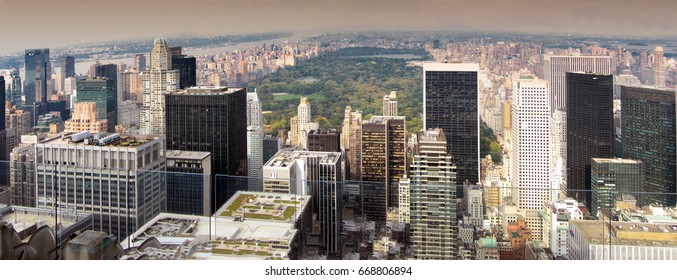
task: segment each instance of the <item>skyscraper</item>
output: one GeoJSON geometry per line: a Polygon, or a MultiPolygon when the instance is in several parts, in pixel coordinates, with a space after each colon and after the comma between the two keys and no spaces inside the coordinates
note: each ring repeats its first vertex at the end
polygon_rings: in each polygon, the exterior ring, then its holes
{"type": "Polygon", "coordinates": [[[341,138],[341,147],[346,158],[346,178],[349,180],[361,180],[361,135],[362,113],[361,111],[353,111],[350,105],[345,107],[341,138]]]}
{"type": "Polygon", "coordinates": [[[606,75],[612,74],[612,64],[610,56],[593,56],[551,55],[544,55],[544,79],[550,82],[551,108],[551,113],[557,110],[562,110],[566,111],[567,107],[566,99],[567,87],[566,72],[589,72],[606,75]]]}
{"type": "Polygon", "coordinates": [[[287,193],[302,195],[310,194],[312,198],[312,208],[319,225],[319,233],[322,250],[326,250],[328,257],[335,258],[341,258],[342,244],[342,214],[343,204],[342,195],[343,191],[341,161],[341,153],[335,152],[323,152],[288,150],[282,150],[263,166],[264,180],[264,192],[287,193]]]}
{"type": "Polygon", "coordinates": [[[644,185],[647,192],[662,193],[658,195],[647,196],[644,203],[656,202],[665,205],[675,205],[676,181],[677,166],[676,135],[675,90],[641,86],[628,87],[621,86],[622,107],[621,111],[622,127],[622,153],[624,158],[639,160],[645,164],[644,185]]]}
{"type": "Polygon", "coordinates": [[[462,186],[466,180],[473,184],[479,182],[480,163],[479,140],[479,91],[478,76],[479,66],[475,64],[441,63],[424,63],[423,68],[423,88],[424,94],[423,123],[424,129],[431,128],[440,128],[445,132],[447,149],[457,164],[456,184],[462,186]]]}
{"type": "Polygon", "coordinates": [[[179,86],[179,71],[173,70],[171,57],[167,43],[164,38],[159,38],[154,41],[154,46],[151,52],[150,67],[148,74],[143,76],[143,105],[141,111],[141,133],[154,135],[165,134],[165,109],[164,94],[177,90],[179,86]]]}
{"type": "Polygon", "coordinates": [[[182,89],[195,86],[197,85],[196,78],[196,58],[187,56],[182,53],[182,47],[171,47],[172,55],[172,69],[179,71],[180,79],[179,84],[179,88],[182,89]]]}
{"type": "Polygon", "coordinates": [[[513,81],[512,122],[512,164],[511,175],[513,196],[519,209],[527,212],[525,220],[529,228],[533,231],[536,238],[540,238],[542,226],[537,214],[544,202],[553,200],[550,181],[550,155],[551,149],[550,136],[550,103],[549,86],[547,81],[524,77],[525,78],[513,81]]]}
{"type": "Polygon", "coordinates": [[[247,153],[248,175],[248,190],[259,192],[263,190],[262,187],[263,180],[262,176],[263,154],[263,128],[260,126],[249,125],[247,128],[247,153]]]}
{"type": "Polygon", "coordinates": [[[399,180],[405,175],[406,163],[406,148],[405,121],[404,117],[395,117],[373,116],[369,121],[363,121],[361,131],[361,179],[362,183],[363,213],[368,220],[375,221],[379,224],[385,224],[387,209],[398,207],[399,195],[399,180]]]}
{"type": "Polygon", "coordinates": [[[567,156],[566,160],[567,168],[567,189],[570,195],[580,200],[586,198],[589,207],[590,198],[590,164],[592,158],[614,158],[613,92],[613,75],[585,73],[566,73],[566,110],[567,126],[566,130],[567,136],[567,156]]]}
{"type": "Polygon", "coordinates": [[[203,152],[181,151],[172,150],[166,152],[166,169],[167,173],[166,192],[166,211],[172,213],[209,216],[212,212],[210,202],[212,173],[211,156],[209,152],[203,152]]]}
{"type": "Polygon", "coordinates": [[[51,62],[49,56],[49,49],[30,49],[25,52],[25,66],[24,89],[23,88],[24,96],[24,104],[30,105],[37,102],[39,103],[47,101],[47,93],[49,80],[51,79],[51,62]]]}
{"type": "Polygon", "coordinates": [[[383,98],[383,116],[398,116],[397,103],[397,96],[395,91],[391,91],[389,95],[385,95],[383,98]]]}
{"type": "Polygon", "coordinates": [[[432,128],[418,133],[413,151],[413,160],[410,167],[410,202],[409,217],[411,225],[411,247],[414,258],[419,259],[456,259],[458,252],[457,242],[458,222],[457,218],[456,171],[452,156],[447,153],[446,134],[440,129],[432,129],[432,128]]]}
{"type": "MultiPolygon", "coordinates": [[[[9,182],[6,182],[8,173],[7,175],[8,165],[4,162],[8,160],[7,141],[6,120],[4,114],[3,115],[0,121],[0,174],[2,177],[0,181],[4,186],[9,182]]],[[[6,104],[5,103],[5,81],[4,76],[0,76],[0,111],[4,113],[6,104]]]]}
{"type": "Polygon", "coordinates": [[[36,207],[44,209],[59,209],[60,213],[81,212],[93,214],[94,230],[106,232],[115,235],[121,240],[135,231],[155,216],[165,210],[165,172],[165,158],[162,137],[138,137],[115,134],[96,139],[89,132],[49,138],[35,145],[36,207]]]}
{"type": "Polygon", "coordinates": [[[22,103],[26,109],[32,112],[32,120],[35,125],[37,118],[38,115],[47,113],[48,90],[52,74],[51,73],[51,63],[49,55],[50,53],[50,49],[29,49],[25,51],[25,74],[24,78],[22,103]]]}
{"type": "Polygon", "coordinates": [[[235,178],[226,176],[247,176],[247,141],[246,90],[242,88],[208,87],[195,87],[172,92],[166,95],[166,112],[167,123],[166,144],[167,150],[197,151],[210,152],[212,156],[213,173],[218,175],[214,181],[214,192],[212,196],[212,210],[216,209],[238,190],[243,190],[247,187],[245,182],[241,178],[235,182],[226,181],[235,178]]]}
{"type": "Polygon", "coordinates": [[[311,111],[311,105],[307,97],[302,97],[299,104],[297,118],[298,116],[297,132],[298,130],[298,146],[306,150],[308,146],[307,142],[308,140],[308,133],[312,130],[319,128],[319,124],[311,122],[312,118],[311,111]]]}
{"type": "Polygon", "coordinates": [[[327,130],[325,129],[317,129],[315,130],[311,130],[308,135],[308,151],[338,152],[341,152],[340,143],[340,132],[334,129],[327,130]]]}
{"type": "Polygon", "coordinates": [[[146,71],[146,58],[144,54],[135,54],[134,57],[134,68],[135,68],[137,72],[141,72],[146,71]]]}
{"type": "Polygon", "coordinates": [[[653,80],[655,86],[664,87],[665,85],[665,62],[663,48],[660,46],[656,46],[654,52],[654,56],[653,69],[653,80]]]}
{"type": "Polygon", "coordinates": [[[592,197],[590,210],[593,216],[597,216],[599,209],[615,209],[614,202],[616,195],[621,194],[629,194],[633,195],[637,198],[642,198],[640,192],[644,192],[644,166],[641,161],[626,159],[621,159],[613,158],[609,159],[603,158],[591,158],[591,185],[592,197]]]}
{"type": "Polygon", "coordinates": [[[265,163],[263,157],[264,122],[260,102],[256,91],[252,92],[247,92],[247,143],[248,175],[249,179],[249,191],[262,191],[262,165],[265,163]]]}
{"type": "Polygon", "coordinates": [[[66,121],[65,122],[65,132],[75,132],[88,131],[92,133],[100,133],[108,131],[108,127],[107,120],[103,119],[99,119],[99,114],[95,102],[78,102],[74,104],[74,110],[72,118],[66,121]]]}
{"type": "Polygon", "coordinates": [[[73,56],[66,56],[62,58],[61,63],[61,82],[62,88],[59,90],[64,90],[63,85],[64,85],[64,81],[66,78],[75,77],[75,60],[73,56]]]}
{"type": "Polygon", "coordinates": [[[107,132],[114,132],[117,124],[117,92],[116,81],[106,78],[88,78],[77,82],[77,102],[92,102],[96,103],[96,107],[99,115],[99,120],[107,120],[107,132]]]}

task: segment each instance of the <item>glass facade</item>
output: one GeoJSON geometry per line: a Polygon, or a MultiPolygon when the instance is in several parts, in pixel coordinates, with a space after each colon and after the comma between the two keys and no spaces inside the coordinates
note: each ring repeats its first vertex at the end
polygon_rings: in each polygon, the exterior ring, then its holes
{"type": "Polygon", "coordinates": [[[473,184],[479,182],[479,150],[478,75],[477,71],[427,71],[424,65],[424,107],[425,113],[424,128],[441,128],[447,136],[447,149],[454,158],[457,168],[456,185],[462,185],[466,180],[473,184]]]}
{"type": "MultiPolygon", "coordinates": [[[[675,91],[671,90],[646,87],[630,87],[622,86],[621,91],[622,109],[621,113],[622,125],[622,140],[623,144],[622,153],[624,158],[640,160],[647,166],[645,170],[645,188],[648,193],[671,194],[676,194],[676,154],[675,147],[676,143],[675,104],[675,91]]],[[[648,197],[648,202],[656,202],[665,205],[675,205],[674,196],[658,195],[654,197],[648,197]]]]}
{"type": "Polygon", "coordinates": [[[614,158],[613,92],[613,76],[587,73],[566,73],[567,143],[567,188],[569,195],[580,200],[584,199],[589,203],[591,199],[589,192],[584,193],[579,190],[590,190],[590,163],[592,158],[614,158]]]}
{"type": "Polygon", "coordinates": [[[108,132],[114,132],[117,124],[117,89],[116,80],[112,80],[107,78],[89,78],[77,81],[77,102],[95,102],[100,120],[106,119],[108,123],[108,132]]]}

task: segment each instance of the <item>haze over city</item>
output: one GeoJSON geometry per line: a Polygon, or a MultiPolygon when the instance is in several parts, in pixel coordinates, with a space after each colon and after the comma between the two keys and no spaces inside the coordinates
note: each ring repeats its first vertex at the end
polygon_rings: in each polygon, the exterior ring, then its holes
{"type": "Polygon", "coordinates": [[[672,14],[677,8],[677,2],[661,0],[634,1],[630,0],[573,1],[531,0],[501,1],[497,0],[461,1],[424,0],[420,1],[392,0],[361,1],[357,0],[330,0],[326,1],[292,0],[288,1],[270,0],[223,1],[211,0],[184,1],[174,0],[134,1],[130,0],[108,1],[67,0],[61,1],[17,0],[0,0],[0,26],[12,26],[3,30],[3,42],[0,46],[0,54],[14,53],[30,47],[63,47],[77,44],[119,40],[136,40],[164,36],[184,35],[197,36],[286,31],[300,34],[326,32],[381,31],[505,32],[591,34],[595,35],[650,36],[676,36],[672,14]],[[65,20],[64,15],[75,15],[65,20]]]}

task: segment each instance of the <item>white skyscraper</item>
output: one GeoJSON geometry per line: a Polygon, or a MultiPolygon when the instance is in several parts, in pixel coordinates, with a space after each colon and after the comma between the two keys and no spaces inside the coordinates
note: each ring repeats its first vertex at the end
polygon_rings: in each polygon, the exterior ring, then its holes
{"type": "Polygon", "coordinates": [[[612,74],[612,64],[610,56],[564,56],[544,55],[544,79],[550,82],[550,95],[551,113],[557,110],[566,110],[566,72],[590,72],[598,74],[604,74],[608,75],[612,74]]]}
{"type": "Polygon", "coordinates": [[[263,166],[263,127],[251,125],[247,127],[247,149],[248,167],[249,187],[249,191],[263,191],[262,164],[263,166]]]}
{"type": "Polygon", "coordinates": [[[172,70],[171,55],[166,41],[162,38],[159,38],[154,41],[154,45],[151,52],[150,65],[147,75],[143,75],[143,105],[141,111],[141,133],[145,134],[160,135],[165,134],[165,109],[164,94],[179,89],[179,70],[172,70]]]}
{"type": "Polygon", "coordinates": [[[567,151],[566,122],[566,112],[561,110],[555,110],[550,120],[551,152],[550,160],[551,172],[550,171],[551,179],[551,187],[552,197],[554,200],[566,196],[566,155],[567,151]]]}
{"type": "Polygon", "coordinates": [[[315,130],[319,128],[319,123],[311,123],[311,105],[309,101],[306,97],[302,97],[299,104],[297,114],[298,125],[297,123],[298,131],[298,143],[301,148],[307,149],[307,144],[308,134],[311,130],[315,130]]]}
{"type": "Polygon", "coordinates": [[[250,126],[250,125],[263,127],[264,123],[260,101],[256,91],[252,92],[247,92],[247,125],[250,126]]]}
{"type": "Polygon", "coordinates": [[[550,100],[548,82],[531,78],[524,78],[513,81],[512,124],[513,134],[512,138],[513,154],[512,181],[513,199],[516,199],[518,209],[526,211],[525,218],[528,226],[532,229],[534,238],[540,239],[541,235],[542,224],[537,212],[541,209],[544,202],[551,200],[550,181],[550,100]]]}
{"type": "Polygon", "coordinates": [[[398,116],[397,103],[397,98],[396,91],[391,91],[389,95],[385,95],[383,98],[383,116],[398,116]]]}
{"type": "Polygon", "coordinates": [[[247,149],[248,165],[249,191],[262,191],[263,189],[262,169],[263,161],[263,152],[264,124],[260,102],[256,91],[247,93],[247,149]]]}
{"type": "Polygon", "coordinates": [[[665,65],[664,52],[662,46],[656,46],[654,52],[653,75],[654,85],[661,87],[665,87],[665,65]]]}

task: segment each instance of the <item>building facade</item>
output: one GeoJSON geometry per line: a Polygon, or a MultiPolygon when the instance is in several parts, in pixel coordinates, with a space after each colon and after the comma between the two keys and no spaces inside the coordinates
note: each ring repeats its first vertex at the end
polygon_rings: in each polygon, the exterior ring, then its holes
{"type": "Polygon", "coordinates": [[[141,133],[145,134],[158,135],[165,134],[165,107],[164,94],[177,90],[180,82],[180,75],[178,70],[173,70],[172,65],[172,60],[166,40],[162,38],[159,38],[154,41],[154,45],[150,55],[150,66],[147,72],[143,76],[143,104],[141,110],[141,133]]]}

